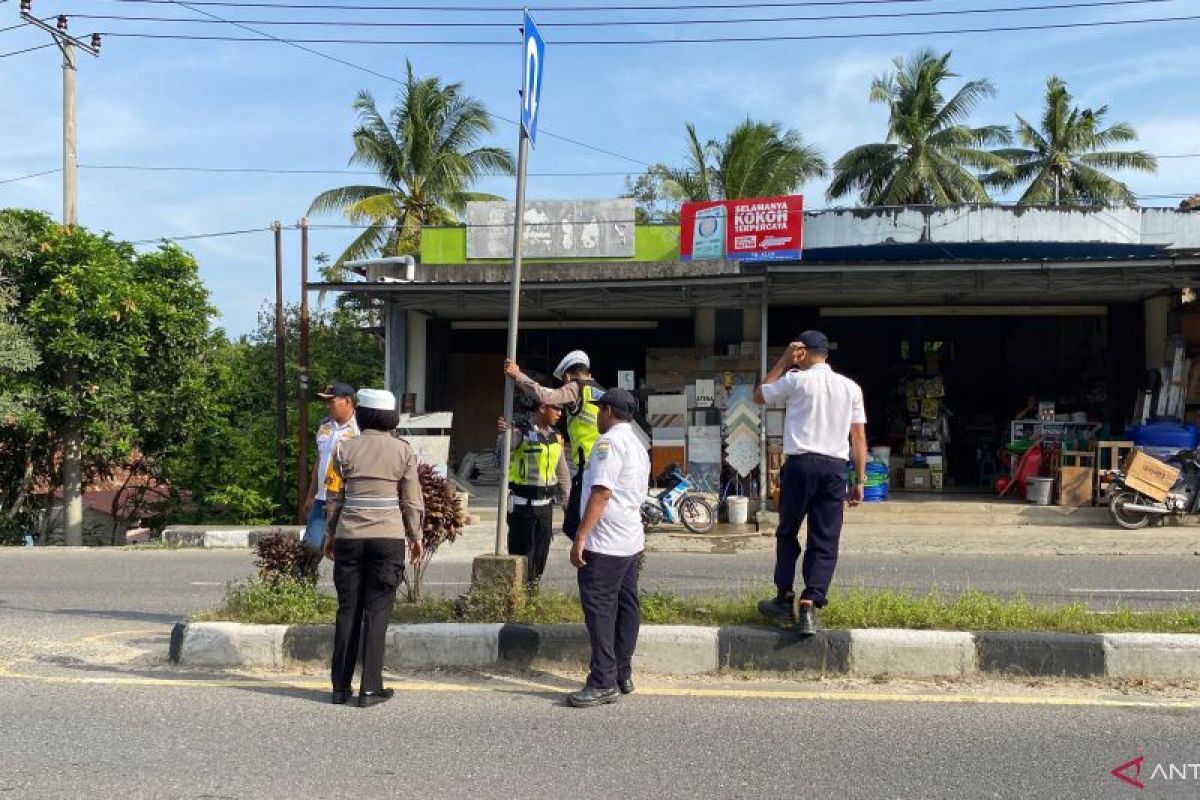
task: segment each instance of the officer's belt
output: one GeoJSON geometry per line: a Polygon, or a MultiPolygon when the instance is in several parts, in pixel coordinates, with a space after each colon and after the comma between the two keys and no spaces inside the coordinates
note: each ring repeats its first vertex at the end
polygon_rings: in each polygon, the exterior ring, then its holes
{"type": "Polygon", "coordinates": [[[383,510],[399,508],[399,501],[397,497],[350,496],[346,496],[343,508],[349,510],[383,510]]]}

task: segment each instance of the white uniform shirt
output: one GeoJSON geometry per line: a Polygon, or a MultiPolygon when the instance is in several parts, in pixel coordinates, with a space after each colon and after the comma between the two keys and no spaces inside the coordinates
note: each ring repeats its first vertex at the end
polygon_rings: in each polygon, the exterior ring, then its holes
{"type": "Polygon", "coordinates": [[[867,423],[862,389],[853,381],[835,372],[826,364],[816,364],[808,369],[790,371],[773,384],[766,384],[761,387],[763,397],[769,403],[785,402],[784,455],[796,455],[812,453],[849,460],[850,455],[849,436],[852,423],[867,423]]]}
{"type": "Polygon", "coordinates": [[[359,435],[359,431],[356,419],[352,416],[347,423],[339,425],[333,418],[326,418],[321,424],[317,433],[316,440],[318,451],[318,463],[317,467],[318,485],[315,496],[316,500],[323,501],[327,500],[327,479],[331,459],[334,448],[339,440],[359,435]]]}
{"type": "Polygon", "coordinates": [[[647,495],[650,467],[648,455],[642,443],[632,431],[629,423],[618,423],[598,439],[585,468],[581,498],[581,513],[585,513],[593,488],[599,486],[610,489],[612,494],[599,521],[588,535],[585,550],[607,555],[628,557],[640,553],[644,548],[644,531],[641,519],[640,508],[647,495]]]}

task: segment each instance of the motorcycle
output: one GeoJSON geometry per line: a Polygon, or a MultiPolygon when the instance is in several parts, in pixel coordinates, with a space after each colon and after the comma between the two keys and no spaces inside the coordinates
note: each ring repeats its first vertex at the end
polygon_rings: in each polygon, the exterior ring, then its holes
{"type": "Polygon", "coordinates": [[[717,512],[709,502],[699,495],[689,493],[695,484],[674,464],[668,469],[668,476],[674,483],[655,497],[649,497],[643,503],[640,510],[644,529],[650,530],[665,521],[672,524],[682,523],[692,533],[707,533],[716,525],[717,512]]]}
{"type": "Polygon", "coordinates": [[[1200,514],[1200,455],[1195,451],[1182,451],[1165,462],[1180,469],[1180,476],[1175,485],[1161,502],[1147,496],[1126,485],[1124,473],[1119,471],[1114,474],[1110,490],[1109,511],[1116,524],[1125,530],[1137,530],[1147,527],[1152,520],[1200,514]]]}

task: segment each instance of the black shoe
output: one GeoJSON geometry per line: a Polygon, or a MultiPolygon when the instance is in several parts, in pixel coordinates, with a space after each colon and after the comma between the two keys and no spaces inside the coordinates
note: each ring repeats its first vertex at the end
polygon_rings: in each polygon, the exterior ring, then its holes
{"type": "Polygon", "coordinates": [[[572,706],[578,708],[592,707],[615,702],[620,698],[620,692],[618,688],[602,689],[590,686],[586,686],[583,690],[568,695],[567,702],[572,706]]]}
{"type": "Polygon", "coordinates": [[[634,684],[631,678],[627,679],[621,680],[618,681],[618,689],[622,695],[627,695],[633,693],[635,690],[634,684]]]}
{"type": "Polygon", "coordinates": [[[359,696],[359,707],[364,708],[371,707],[385,702],[394,696],[394,690],[389,688],[372,692],[362,691],[359,696]]]}
{"type": "Polygon", "coordinates": [[[348,690],[340,691],[336,690],[332,692],[331,701],[332,704],[346,704],[350,698],[352,693],[348,690]]]}
{"type": "Polygon", "coordinates": [[[792,600],[781,600],[777,598],[769,600],[763,600],[758,603],[758,610],[766,617],[773,620],[787,624],[791,624],[796,622],[792,600]]]}
{"type": "Polygon", "coordinates": [[[796,627],[797,632],[803,636],[813,636],[817,631],[817,626],[814,606],[809,604],[803,604],[798,607],[797,613],[798,619],[796,627]]]}

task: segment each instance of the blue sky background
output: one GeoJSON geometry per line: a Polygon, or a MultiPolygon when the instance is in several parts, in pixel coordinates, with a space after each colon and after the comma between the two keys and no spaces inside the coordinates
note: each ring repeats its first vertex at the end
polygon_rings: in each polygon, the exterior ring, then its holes
{"type": "MultiPolygon", "coordinates": [[[[1082,105],[1111,105],[1111,119],[1135,124],[1144,149],[1157,154],[1200,153],[1200,20],[1078,29],[836,40],[582,47],[554,45],[556,40],[836,34],[1200,16],[1200,0],[1169,0],[1130,5],[923,18],[577,29],[554,28],[555,21],[719,19],[950,10],[1051,4],[1044,0],[918,0],[856,5],[656,11],[553,12],[551,4],[533,11],[549,42],[540,123],[543,134],[529,164],[531,172],[638,173],[640,165],[545,137],[550,131],[646,162],[681,162],[686,121],[694,122],[703,137],[719,137],[747,115],[797,128],[832,161],[849,147],[883,138],[886,110],[866,103],[869,81],[889,68],[891,59],[926,46],[954,52],[952,64],[964,78],[991,77],[999,93],[975,114],[975,123],[1012,123],[1014,111],[1036,120],[1047,75],[1062,75],[1082,105]]],[[[357,91],[367,89],[389,108],[397,85],[282,44],[154,40],[108,36],[99,59],[81,56],[78,76],[80,165],[118,165],[345,169],[355,118],[350,106],[357,91]]],[[[136,240],[295,223],[319,190],[360,180],[359,176],[160,173],[83,168],[80,173],[80,222],[136,240]]],[[[408,57],[418,73],[460,82],[497,114],[516,119],[520,77],[519,10],[500,0],[440,4],[508,9],[503,12],[301,10],[205,7],[229,19],[512,23],[494,29],[261,27],[282,38],[512,40],[510,47],[308,45],[378,72],[399,76],[408,57]]],[[[59,53],[51,48],[0,60],[0,181],[61,166],[61,78],[59,53]]],[[[273,293],[273,252],[270,232],[188,241],[222,317],[218,323],[235,335],[252,329],[259,306],[273,293]]],[[[203,15],[172,3],[34,1],[40,18],[62,13],[205,19],[203,15]]],[[[624,190],[620,174],[530,178],[530,198],[610,197],[624,190]]],[[[1200,158],[1163,159],[1158,176],[1127,175],[1133,190],[1146,196],[1200,192],[1200,158]]],[[[253,36],[230,25],[74,19],[71,32],[113,31],[253,36]]],[[[23,206],[61,213],[61,176],[0,183],[0,207],[23,206]]],[[[0,54],[45,43],[48,35],[27,27],[0,33],[0,54]]],[[[285,238],[288,300],[298,299],[298,233],[285,238]]],[[[353,234],[347,231],[316,230],[310,251],[337,254],[353,234]]],[[[511,198],[512,178],[488,178],[476,188],[511,198]]],[[[0,1],[0,29],[18,23],[18,0],[0,1]]],[[[516,129],[499,121],[492,142],[515,150],[516,129]]],[[[823,181],[804,186],[808,208],[825,207],[823,181]]],[[[404,5],[403,0],[354,0],[357,5],[404,5]]],[[[1177,205],[1178,198],[1146,199],[1145,205],[1177,205]]],[[[630,0],[622,5],[665,5],[667,0],[630,0]]]]}

